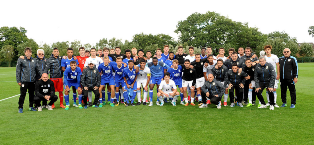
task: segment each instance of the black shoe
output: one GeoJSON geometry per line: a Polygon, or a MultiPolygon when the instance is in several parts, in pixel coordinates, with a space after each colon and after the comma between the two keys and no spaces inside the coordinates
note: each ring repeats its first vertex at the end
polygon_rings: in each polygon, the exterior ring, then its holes
{"type": "Polygon", "coordinates": [[[89,102],[88,105],[88,107],[91,107],[92,106],[92,102],[89,102]]]}
{"type": "Polygon", "coordinates": [[[137,102],[136,106],[137,105],[141,105],[141,102],[137,102]]]}
{"type": "Polygon", "coordinates": [[[146,102],[143,102],[143,105],[147,105],[146,102]]]}
{"type": "Polygon", "coordinates": [[[133,103],[131,103],[131,106],[135,106],[135,104],[133,103]]]}
{"type": "Polygon", "coordinates": [[[125,103],[126,108],[128,106],[130,105],[127,103],[125,103]]]}

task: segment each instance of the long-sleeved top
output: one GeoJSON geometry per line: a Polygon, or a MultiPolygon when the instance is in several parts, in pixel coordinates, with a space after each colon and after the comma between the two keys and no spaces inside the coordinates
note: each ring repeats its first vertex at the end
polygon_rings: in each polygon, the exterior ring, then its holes
{"type": "Polygon", "coordinates": [[[212,69],[213,77],[214,75],[215,79],[221,82],[226,82],[227,80],[226,81],[227,77],[228,69],[225,65],[222,65],[221,67],[217,69],[214,67],[212,69]]]}
{"type": "Polygon", "coordinates": [[[101,77],[99,72],[98,69],[97,70],[95,66],[92,68],[86,67],[88,68],[84,69],[81,77],[81,81],[82,87],[87,87],[92,88],[96,86],[99,87],[101,83],[101,77]]]}
{"type": "Polygon", "coordinates": [[[266,62],[265,65],[262,66],[261,64],[257,64],[257,66],[255,68],[254,74],[254,78],[256,86],[256,88],[258,88],[260,87],[259,83],[269,83],[268,89],[269,88],[273,88],[274,86],[275,81],[275,77],[276,73],[274,68],[272,67],[274,66],[266,62]]]}
{"type": "Polygon", "coordinates": [[[223,96],[225,89],[225,88],[222,83],[216,80],[211,81],[213,82],[206,81],[202,87],[201,88],[202,92],[206,93],[209,92],[211,96],[212,95],[218,95],[219,97],[223,96]]]}
{"type": "Polygon", "coordinates": [[[182,79],[186,81],[193,81],[192,84],[192,86],[195,86],[196,82],[197,74],[196,75],[196,70],[191,68],[187,69],[184,65],[182,69],[183,74],[182,75],[182,79]]]}
{"type": "Polygon", "coordinates": [[[250,77],[249,81],[255,80],[254,79],[255,66],[248,67],[246,66],[242,68],[244,69],[241,71],[243,71],[249,75],[250,77]]]}
{"type": "Polygon", "coordinates": [[[287,80],[291,79],[298,78],[298,65],[297,60],[296,58],[292,56],[286,57],[283,56],[279,58],[280,70],[280,80],[282,80],[287,79],[287,80]]]}
{"type": "Polygon", "coordinates": [[[42,74],[42,72],[37,65],[37,60],[33,58],[27,59],[26,55],[25,57],[24,55],[24,59],[19,58],[17,62],[16,69],[16,77],[17,83],[28,82],[35,82],[36,80],[36,73],[42,74]]]}
{"type": "MultiPolygon", "coordinates": [[[[46,60],[47,62],[46,58],[41,59],[37,57],[36,59],[37,61],[37,65],[39,69],[40,69],[42,73],[45,71],[46,65],[46,60]]],[[[41,77],[41,75],[37,70],[36,74],[36,78],[35,76],[36,80],[39,80],[41,77]]]]}
{"type": "Polygon", "coordinates": [[[42,80],[37,81],[35,87],[36,96],[42,98],[44,98],[45,95],[52,96],[56,95],[55,94],[55,92],[54,83],[49,79],[45,82],[42,80]]]}
{"type": "Polygon", "coordinates": [[[231,83],[233,86],[238,85],[242,83],[244,86],[245,82],[245,78],[243,78],[248,76],[243,70],[240,74],[237,70],[237,72],[232,72],[234,71],[230,70],[227,73],[227,81],[225,85],[226,87],[231,83]]]}
{"type": "Polygon", "coordinates": [[[177,59],[180,65],[184,64],[184,62],[186,58],[187,54],[183,54],[181,55],[177,54],[176,56],[175,54],[175,59],[177,59]]]}
{"type": "Polygon", "coordinates": [[[61,62],[62,58],[60,56],[56,57],[52,56],[48,59],[47,59],[46,63],[46,67],[44,72],[46,73],[50,73],[50,78],[62,78],[63,76],[62,68],[61,66],[61,62]]]}
{"type": "Polygon", "coordinates": [[[237,60],[235,60],[235,61],[230,58],[231,59],[226,60],[224,63],[225,67],[226,65],[228,69],[232,69],[232,66],[235,62],[239,68],[242,68],[244,63],[243,59],[237,58],[237,60]]]}
{"type": "Polygon", "coordinates": [[[204,77],[204,72],[203,74],[204,66],[204,65],[207,60],[206,58],[204,59],[202,59],[198,62],[196,62],[196,60],[190,63],[192,64],[189,65],[192,65],[196,71],[197,75],[196,76],[197,79],[200,78],[204,77]]]}

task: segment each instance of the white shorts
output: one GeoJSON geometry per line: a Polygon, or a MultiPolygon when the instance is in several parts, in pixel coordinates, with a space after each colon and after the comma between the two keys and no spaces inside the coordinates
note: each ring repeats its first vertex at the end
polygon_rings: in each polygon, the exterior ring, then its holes
{"type": "Polygon", "coordinates": [[[199,88],[203,86],[205,82],[205,81],[204,77],[202,77],[197,79],[196,80],[196,86],[195,84],[196,88],[199,88]]]}
{"type": "Polygon", "coordinates": [[[277,80],[275,80],[274,87],[275,90],[276,88],[277,90],[278,86],[279,81],[277,80]]]}
{"type": "Polygon", "coordinates": [[[144,89],[145,85],[146,87],[147,79],[143,80],[139,80],[135,81],[137,82],[137,88],[141,88],[142,85],[144,89]]]}
{"type": "Polygon", "coordinates": [[[255,86],[255,81],[253,79],[251,82],[251,86],[253,89],[256,85],[255,86]]]}
{"type": "Polygon", "coordinates": [[[182,87],[192,87],[192,85],[193,81],[188,81],[182,80],[182,87]]]}

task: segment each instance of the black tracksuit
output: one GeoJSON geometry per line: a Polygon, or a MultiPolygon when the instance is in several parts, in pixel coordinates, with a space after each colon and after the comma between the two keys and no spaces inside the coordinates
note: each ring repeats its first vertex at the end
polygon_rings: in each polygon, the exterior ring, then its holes
{"type": "MultiPolygon", "coordinates": [[[[263,66],[260,65],[262,64],[257,64],[256,68],[255,66],[254,76],[255,84],[256,84],[256,88],[261,88],[257,94],[257,96],[261,103],[265,105],[264,99],[263,98],[262,93],[265,88],[274,88],[275,78],[276,73],[274,68],[273,68],[272,64],[265,62],[267,63],[263,66]]],[[[268,91],[270,92],[268,92],[269,95],[270,105],[275,105],[274,100],[274,96],[273,92],[268,91]]]]}
{"type": "Polygon", "coordinates": [[[52,56],[48,59],[47,59],[46,63],[46,67],[44,72],[46,73],[50,73],[50,78],[61,78],[63,77],[63,73],[61,65],[61,62],[62,58],[60,56],[56,57],[52,56]]]}
{"type": "Polygon", "coordinates": [[[231,58],[227,60],[224,62],[224,64],[228,69],[232,69],[233,62],[234,63],[236,63],[240,69],[241,68],[242,68],[244,63],[243,59],[237,58],[237,60],[233,61],[231,58]]]}
{"type": "Polygon", "coordinates": [[[249,76],[244,72],[242,71],[241,73],[237,72],[235,73],[231,70],[229,70],[227,74],[227,81],[225,85],[227,88],[229,84],[230,84],[234,85],[229,90],[230,102],[233,103],[234,103],[234,89],[238,90],[236,92],[237,98],[237,102],[242,102],[243,96],[243,88],[240,87],[241,82],[244,86],[245,84],[245,78],[243,78],[249,76]]]}
{"type": "Polygon", "coordinates": [[[213,82],[206,81],[204,85],[201,87],[202,93],[202,97],[203,103],[206,103],[206,93],[209,92],[209,96],[208,99],[210,99],[212,103],[218,105],[220,100],[224,93],[225,89],[225,88],[219,81],[215,80],[211,81],[213,82]],[[214,96],[217,95],[218,95],[218,97],[214,96]]]}
{"type": "Polygon", "coordinates": [[[98,69],[97,70],[95,66],[92,69],[88,67],[87,68],[83,70],[83,72],[81,76],[81,84],[83,88],[83,92],[84,96],[83,95],[84,104],[87,104],[88,91],[90,90],[94,92],[95,96],[94,104],[95,106],[98,102],[100,94],[99,93],[99,88],[95,90],[94,89],[95,86],[99,87],[101,83],[101,77],[99,72],[98,69]],[[86,89],[85,91],[85,87],[88,87],[87,91],[86,89]]]}
{"type": "Polygon", "coordinates": [[[35,98],[34,100],[37,107],[40,106],[41,106],[40,103],[42,101],[48,101],[43,97],[46,95],[50,96],[50,101],[48,105],[52,106],[54,102],[57,101],[58,97],[55,94],[55,92],[54,83],[49,79],[45,82],[42,80],[37,81],[35,86],[36,94],[35,98]]]}
{"type": "MultiPolygon", "coordinates": [[[[252,80],[254,80],[254,76],[255,66],[248,67],[247,66],[243,67],[243,71],[249,75],[250,77],[251,78],[245,81],[244,90],[244,101],[247,102],[248,102],[248,96],[249,86],[252,80]]],[[[252,102],[255,102],[256,100],[255,86],[252,91],[252,102]]]]}
{"type": "Polygon", "coordinates": [[[298,65],[297,60],[294,56],[284,57],[284,56],[279,58],[280,69],[280,73],[281,97],[283,103],[286,103],[286,97],[287,87],[289,88],[290,92],[291,100],[291,104],[296,104],[296,95],[295,84],[293,81],[294,78],[298,78],[298,65]]]}
{"type": "Polygon", "coordinates": [[[196,70],[191,68],[187,69],[186,68],[183,64],[182,69],[183,74],[182,76],[182,80],[185,81],[193,81],[192,84],[192,86],[195,86],[196,82],[196,79],[197,75],[196,70]]]}
{"type": "MultiPolygon", "coordinates": [[[[227,77],[228,69],[225,65],[222,65],[221,67],[217,69],[214,67],[212,69],[213,77],[214,75],[215,79],[221,82],[226,82],[227,77]]],[[[226,83],[223,84],[226,85],[226,83]]]]}
{"type": "Polygon", "coordinates": [[[200,62],[196,62],[196,61],[191,62],[190,66],[191,65],[192,65],[196,71],[196,79],[204,77],[203,71],[204,65],[205,61],[206,63],[206,57],[205,59],[201,59],[200,62]]]}
{"type": "Polygon", "coordinates": [[[187,55],[188,54],[183,54],[181,55],[177,54],[176,56],[175,54],[175,59],[177,59],[180,65],[183,65],[185,60],[185,58],[187,55]]]}

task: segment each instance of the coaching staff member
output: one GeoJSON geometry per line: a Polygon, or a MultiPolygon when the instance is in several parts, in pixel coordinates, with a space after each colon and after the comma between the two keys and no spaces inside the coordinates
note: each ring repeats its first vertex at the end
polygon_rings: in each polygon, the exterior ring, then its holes
{"type": "Polygon", "coordinates": [[[23,113],[23,106],[27,90],[28,90],[29,96],[29,110],[32,111],[38,111],[33,108],[34,92],[35,90],[36,72],[39,72],[40,75],[43,72],[38,68],[37,64],[37,60],[31,57],[32,55],[32,51],[29,47],[25,48],[24,53],[25,54],[24,59],[19,58],[17,62],[16,69],[16,78],[17,82],[20,87],[20,94],[21,94],[18,102],[19,106],[18,109],[19,109],[18,113],[23,113]]]}
{"type": "Polygon", "coordinates": [[[287,87],[289,88],[290,92],[291,100],[291,104],[290,108],[295,108],[296,100],[296,95],[295,84],[297,83],[298,79],[298,65],[296,57],[290,56],[291,52],[289,48],[285,48],[283,52],[283,56],[279,58],[280,70],[280,76],[281,94],[281,98],[283,103],[281,107],[285,107],[287,106],[286,101],[286,97],[287,87]]]}
{"type": "Polygon", "coordinates": [[[38,106],[38,111],[42,111],[42,106],[40,106],[40,102],[43,101],[50,101],[48,105],[48,110],[54,110],[52,109],[52,105],[56,100],[57,102],[58,97],[55,95],[55,91],[54,84],[49,78],[48,80],[48,75],[47,73],[43,73],[41,79],[42,80],[37,81],[35,86],[36,94],[34,101],[35,99],[36,106],[38,106]]]}

